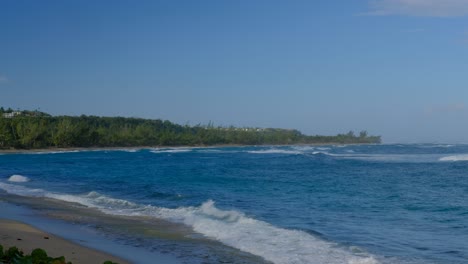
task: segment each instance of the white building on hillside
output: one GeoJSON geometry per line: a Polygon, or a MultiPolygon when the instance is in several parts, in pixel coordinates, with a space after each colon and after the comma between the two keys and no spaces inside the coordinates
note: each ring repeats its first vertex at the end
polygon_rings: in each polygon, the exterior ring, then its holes
{"type": "Polygon", "coordinates": [[[6,118],[12,118],[16,116],[21,115],[21,112],[17,111],[13,111],[15,112],[7,113],[3,113],[3,117],[6,118]]]}

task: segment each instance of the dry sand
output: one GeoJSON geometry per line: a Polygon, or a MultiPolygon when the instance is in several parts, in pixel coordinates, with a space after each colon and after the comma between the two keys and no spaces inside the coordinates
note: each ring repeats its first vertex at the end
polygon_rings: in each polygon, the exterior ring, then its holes
{"type": "Polygon", "coordinates": [[[47,252],[49,256],[54,257],[64,256],[66,261],[70,261],[74,264],[101,264],[105,261],[108,260],[122,264],[129,264],[130,262],[124,260],[106,253],[91,249],[74,243],[59,237],[52,235],[20,222],[10,220],[0,219],[0,244],[6,249],[12,246],[16,246],[26,254],[30,254],[35,248],[43,248],[47,252]]]}

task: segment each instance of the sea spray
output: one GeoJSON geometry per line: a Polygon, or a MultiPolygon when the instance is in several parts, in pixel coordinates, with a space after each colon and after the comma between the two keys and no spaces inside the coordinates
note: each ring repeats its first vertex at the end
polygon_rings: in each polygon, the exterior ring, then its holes
{"type": "Polygon", "coordinates": [[[312,264],[327,263],[333,264],[350,263],[379,263],[371,256],[358,256],[343,248],[334,243],[328,242],[303,231],[286,229],[277,227],[265,222],[246,216],[242,213],[235,211],[226,211],[216,208],[214,202],[210,200],[197,207],[184,207],[176,209],[156,208],[151,214],[157,217],[180,222],[190,226],[196,231],[208,237],[219,241],[225,244],[255,255],[261,256],[265,259],[274,263],[283,264],[297,264],[308,263],[312,264]]]}
{"type": "Polygon", "coordinates": [[[48,192],[41,189],[32,189],[12,184],[0,183],[0,188],[11,194],[34,197],[46,197],[68,202],[77,203],[96,209],[108,214],[132,216],[148,216],[184,224],[193,228],[193,230],[205,236],[246,252],[262,257],[267,260],[279,264],[313,264],[328,263],[333,264],[350,263],[360,263],[371,264],[378,263],[373,257],[366,254],[360,256],[333,243],[321,239],[303,231],[286,229],[274,226],[266,222],[257,220],[235,210],[222,210],[216,207],[214,201],[210,200],[197,207],[182,207],[173,209],[148,205],[142,205],[121,199],[112,198],[94,191],[83,195],[76,195],[48,192]]]}
{"type": "MultiPolygon", "coordinates": [[[[176,234],[185,235],[195,243],[212,244],[201,237],[211,238],[233,246],[224,247],[219,243],[212,243],[240,255],[244,254],[235,247],[263,256],[276,262],[294,260],[303,261],[315,252],[306,263],[317,261],[332,262],[374,262],[373,258],[361,252],[367,252],[381,263],[417,264],[436,263],[444,264],[465,263],[468,258],[467,229],[468,195],[466,187],[468,145],[455,145],[448,147],[434,144],[402,145],[385,144],[380,145],[314,146],[280,146],[193,148],[183,153],[170,153],[174,148],[158,148],[170,152],[152,153],[156,148],[149,148],[133,153],[122,153],[118,151],[83,151],[79,153],[54,155],[33,155],[6,154],[0,156],[1,167],[0,184],[11,193],[22,192],[25,196],[54,198],[75,203],[70,205],[73,209],[79,203],[109,214],[122,215],[127,218],[158,223],[161,218],[184,224],[189,228],[174,225],[186,231],[176,234]],[[14,173],[30,177],[30,182],[12,182],[8,180],[14,173]],[[316,245],[312,251],[306,246],[316,245]],[[293,239],[302,239],[302,244],[293,239]],[[193,235],[195,229],[199,235],[193,235]]],[[[33,200],[8,195],[0,188],[0,199],[14,199],[20,204],[33,200]]],[[[203,254],[209,257],[217,254],[208,248],[203,254]]],[[[203,263],[203,258],[197,259],[190,264],[203,263]]],[[[137,232],[128,239],[132,241],[141,233],[137,232]]],[[[87,210],[85,206],[78,206],[79,210],[87,210]]]]}

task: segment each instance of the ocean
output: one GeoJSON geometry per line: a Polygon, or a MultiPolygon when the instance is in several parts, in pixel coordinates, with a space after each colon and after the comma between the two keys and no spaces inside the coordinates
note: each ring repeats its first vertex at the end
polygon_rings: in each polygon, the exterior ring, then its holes
{"type": "MultiPolygon", "coordinates": [[[[282,146],[185,148],[169,148],[73,151],[0,154],[0,200],[30,209],[38,216],[93,230],[105,239],[144,252],[156,252],[171,257],[178,263],[274,263],[282,264],[323,263],[371,264],[376,263],[468,263],[468,145],[422,144],[384,144],[376,145],[282,146]]],[[[141,258],[136,263],[156,263],[141,258]]]]}

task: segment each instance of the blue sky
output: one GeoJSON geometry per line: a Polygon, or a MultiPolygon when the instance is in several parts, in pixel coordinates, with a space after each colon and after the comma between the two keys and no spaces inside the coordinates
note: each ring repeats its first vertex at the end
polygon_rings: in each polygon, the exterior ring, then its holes
{"type": "Polygon", "coordinates": [[[431,0],[279,1],[275,0],[125,1],[41,1],[5,0],[0,3],[0,105],[19,109],[38,109],[57,115],[86,115],[125,116],[166,119],[183,124],[205,124],[211,121],[218,125],[295,128],[307,134],[333,134],[364,130],[383,136],[384,142],[431,142],[468,143],[468,0],[431,0]]]}

